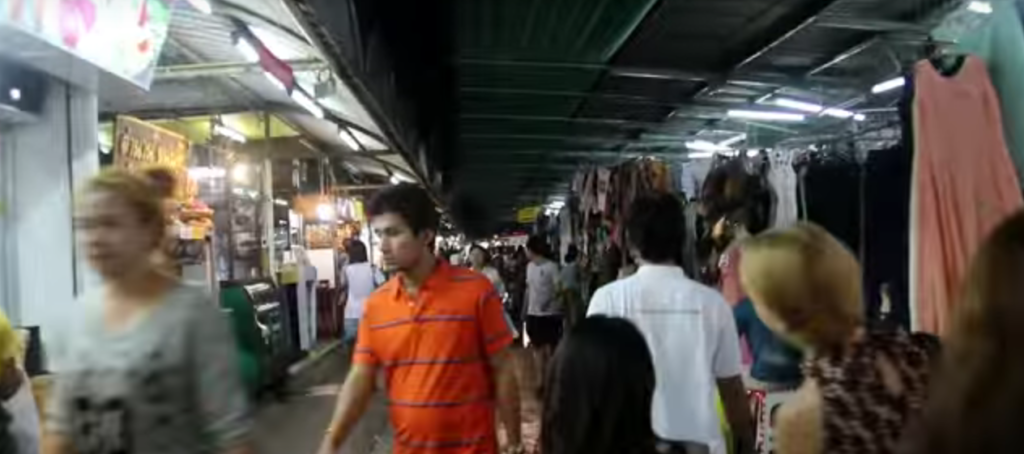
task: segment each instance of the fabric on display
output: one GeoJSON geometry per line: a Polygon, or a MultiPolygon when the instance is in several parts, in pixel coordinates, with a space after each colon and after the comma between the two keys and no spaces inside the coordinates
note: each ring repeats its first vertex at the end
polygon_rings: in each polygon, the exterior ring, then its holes
{"type": "Polygon", "coordinates": [[[793,153],[772,153],[769,161],[770,165],[767,176],[768,181],[775,195],[774,217],[771,223],[771,227],[782,227],[790,225],[798,220],[797,192],[797,176],[792,165],[793,153]]]}
{"type": "Polygon", "coordinates": [[[878,321],[882,316],[883,289],[887,289],[892,307],[887,319],[908,330],[910,326],[908,300],[909,286],[909,226],[912,152],[901,146],[887,149],[872,151],[866,161],[864,252],[863,263],[865,300],[869,319],[878,321]]]}
{"type": "Polygon", "coordinates": [[[958,52],[975,55],[982,59],[986,64],[992,84],[999,96],[1003,130],[1010,155],[1014,162],[1019,180],[1024,180],[1024,76],[1024,28],[1021,23],[1024,18],[1024,1],[1019,0],[1014,2],[1002,1],[990,1],[993,13],[985,16],[985,25],[957,33],[951,32],[945,37],[941,29],[937,38],[957,43],[955,47],[958,52]]]}
{"type": "Polygon", "coordinates": [[[860,213],[860,167],[852,158],[841,156],[831,156],[812,160],[807,163],[803,180],[804,218],[821,226],[842,242],[856,255],[860,249],[860,228],[861,224],[860,213]]]}
{"type": "Polygon", "coordinates": [[[948,326],[950,313],[970,258],[989,232],[1006,217],[1024,205],[1017,176],[1004,139],[999,101],[983,62],[975,56],[961,58],[959,67],[940,73],[930,60],[916,63],[914,110],[915,126],[912,195],[912,291],[910,299],[915,305],[917,330],[941,335],[948,326]]]}

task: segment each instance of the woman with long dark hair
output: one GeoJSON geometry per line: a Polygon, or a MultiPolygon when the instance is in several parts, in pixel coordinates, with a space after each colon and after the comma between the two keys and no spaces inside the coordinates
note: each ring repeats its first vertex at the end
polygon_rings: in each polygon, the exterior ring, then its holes
{"type": "Polygon", "coordinates": [[[652,454],[656,452],[656,438],[652,429],[651,408],[655,385],[655,374],[650,352],[643,336],[632,323],[624,319],[593,316],[580,321],[558,348],[552,360],[546,376],[541,432],[541,453],[546,454],[652,454]]]}

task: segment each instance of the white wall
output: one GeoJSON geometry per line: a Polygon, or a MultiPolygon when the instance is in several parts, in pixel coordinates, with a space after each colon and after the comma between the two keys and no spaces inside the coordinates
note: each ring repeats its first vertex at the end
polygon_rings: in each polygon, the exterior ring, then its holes
{"type": "Polygon", "coordinates": [[[0,135],[0,156],[6,212],[3,216],[4,250],[0,270],[4,273],[3,304],[14,325],[40,326],[49,357],[54,358],[53,340],[76,309],[75,296],[96,284],[97,280],[87,268],[83,254],[77,253],[72,220],[73,208],[73,190],[99,169],[96,96],[54,80],[50,85],[43,112],[35,122],[7,128],[0,135]]]}

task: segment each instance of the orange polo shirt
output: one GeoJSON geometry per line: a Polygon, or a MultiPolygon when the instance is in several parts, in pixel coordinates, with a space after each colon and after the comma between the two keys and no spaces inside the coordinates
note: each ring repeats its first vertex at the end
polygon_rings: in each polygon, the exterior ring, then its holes
{"type": "Polygon", "coordinates": [[[495,382],[489,362],[491,357],[511,344],[513,337],[505,318],[501,302],[491,283],[484,275],[438,260],[433,272],[418,291],[415,298],[405,292],[399,278],[393,278],[369,297],[360,324],[353,363],[379,366],[384,370],[391,422],[394,428],[394,453],[478,453],[489,454],[497,452],[495,429],[495,382]]]}

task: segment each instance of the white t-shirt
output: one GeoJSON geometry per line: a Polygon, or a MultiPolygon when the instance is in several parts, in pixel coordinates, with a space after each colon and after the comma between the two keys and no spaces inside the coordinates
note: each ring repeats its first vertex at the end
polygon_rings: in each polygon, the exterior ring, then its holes
{"type": "Polygon", "coordinates": [[[375,289],[383,280],[383,276],[367,262],[352,264],[344,266],[344,278],[347,285],[347,302],[344,315],[346,319],[360,319],[363,314],[365,301],[375,289]]]}
{"type": "Polygon", "coordinates": [[[717,379],[738,376],[742,373],[739,343],[734,319],[730,307],[717,291],[687,278],[681,268],[673,266],[644,265],[632,276],[609,284],[595,291],[587,315],[602,315],[625,318],[633,322],[646,338],[654,363],[657,383],[652,406],[653,431],[661,438],[673,441],[689,441],[708,445],[712,454],[727,454],[717,409],[717,379]]]}
{"type": "Polygon", "coordinates": [[[526,278],[528,315],[535,316],[545,316],[562,315],[562,310],[557,294],[560,277],[559,267],[554,261],[544,260],[538,263],[532,261],[527,264],[527,274],[526,278]]]}

